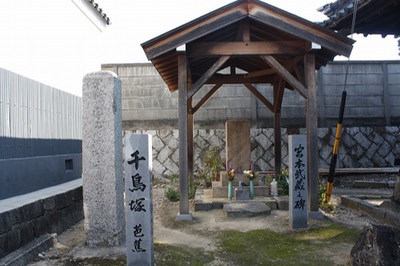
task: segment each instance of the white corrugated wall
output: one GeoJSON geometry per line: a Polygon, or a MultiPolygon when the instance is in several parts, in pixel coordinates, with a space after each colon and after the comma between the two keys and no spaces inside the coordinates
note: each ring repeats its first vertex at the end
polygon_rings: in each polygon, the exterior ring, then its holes
{"type": "MultiPolygon", "coordinates": [[[[61,91],[33,80],[27,78],[4,69],[0,68],[0,159],[3,159],[15,157],[15,149],[22,153],[28,152],[26,149],[16,142],[25,143],[27,139],[44,140],[81,140],[82,136],[81,122],[82,112],[81,98],[77,96],[61,91]],[[7,155],[11,152],[13,156],[7,155]]],[[[21,154],[19,157],[32,156],[28,154],[21,154]]],[[[50,147],[41,147],[47,149],[50,147]]]]}

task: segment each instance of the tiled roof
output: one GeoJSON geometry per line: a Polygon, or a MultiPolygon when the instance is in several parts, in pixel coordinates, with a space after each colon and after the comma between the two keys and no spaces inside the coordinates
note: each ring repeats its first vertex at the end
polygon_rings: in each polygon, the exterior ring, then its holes
{"type": "Polygon", "coordinates": [[[106,14],[105,12],[104,14],[102,8],[100,8],[98,3],[94,2],[94,0],[87,0],[93,7],[101,16],[107,25],[110,25],[111,21],[110,23],[110,19],[106,14]]]}
{"type": "Polygon", "coordinates": [[[346,34],[350,34],[351,27],[354,8],[357,2],[356,24],[354,32],[366,35],[371,34],[379,34],[383,36],[390,35],[400,36],[400,0],[337,0],[321,7],[317,10],[328,16],[328,19],[319,23],[320,25],[346,34]]]}
{"type": "Polygon", "coordinates": [[[354,0],[338,0],[338,1],[326,4],[317,10],[330,18],[320,23],[322,26],[326,26],[331,24],[335,21],[339,19],[348,15],[348,14],[353,12],[354,6],[354,0]]]}

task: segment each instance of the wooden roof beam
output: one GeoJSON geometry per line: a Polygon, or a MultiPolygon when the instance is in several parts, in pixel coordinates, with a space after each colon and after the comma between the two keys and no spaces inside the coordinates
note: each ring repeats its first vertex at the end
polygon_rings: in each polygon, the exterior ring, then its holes
{"type": "Polygon", "coordinates": [[[281,78],[275,83],[273,87],[274,99],[274,113],[280,113],[282,104],[284,92],[286,82],[281,78]]]}
{"type": "Polygon", "coordinates": [[[192,43],[187,45],[187,54],[189,58],[198,57],[230,56],[248,56],[271,55],[283,54],[288,55],[304,55],[311,50],[310,42],[302,41],[265,41],[249,42],[243,41],[245,42],[204,42],[192,43]]]}
{"type": "Polygon", "coordinates": [[[283,66],[274,58],[271,56],[261,56],[262,59],[266,62],[288,83],[305,98],[309,97],[308,96],[308,91],[306,87],[300,82],[283,66]]]}
{"type": "Polygon", "coordinates": [[[219,83],[230,84],[240,84],[249,83],[253,84],[262,83],[272,83],[276,78],[276,74],[272,76],[262,76],[249,78],[245,75],[247,74],[226,75],[222,75],[216,74],[208,80],[205,84],[215,84],[219,83]]]}
{"type": "Polygon", "coordinates": [[[188,93],[188,99],[192,98],[205,83],[205,82],[213,76],[226,62],[230,57],[231,56],[225,56],[221,57],[205,72],[203,76],[198,79],[193,85],[191,89],[188,93]]]}
{"type": "Polygon", "coordinates": [[[259,99],[271,112],[274,112],[275,109],[273,105],[251,84],[249,83],[244,83],[245,87],[259,99]]]}
{"type": "Polygon", "coordinates": [[[204,105],[211,96],[224,84],[220,83],[218,84],[217,84],[201,99],[192,110],[188,110],[190,111],[194,114],[196,112],[200,109],[202,105],[204,105]]]}
{"type": "Polygon", "coordinates": [[[169,51],[174,50],[175,48],[188,43],[209,33],[211,24],[212,26],[212,30],[217,30],[222,28],[242,19],[247,16],[247,4],[238,1],[216,10],[194,20],[182,25],[179,27],[169,32],[165,33],[142,44],[141,45],[145,52],[148,60],[150,60],[169,51]]]}
{"type": "Polygon", "coordinates": [[[350,55],[354,41],[343,36],[338,35],[332,31],[319,26],[315,24],[307,23],[307,21],[300,18],[296,18],[290,15],[289,13],[281,12],[281,10],[270,7],[268,9],[267,5],[260,5],[253,3],[255,4],[249,4],[248,15],[249,17],[267,25],[273,26],[275,28],[280,29],[299,38],[316,43],[340,55],[348,57],[350,55]]]}
{"type": "MultiPolygon", "coordinates": [[[[256,71],[251,72],[247,74],[246,75],[247,78],[253,78],[263,76],[271,75],[276,73],[275,69],[269,68],[268,69],[264,69],[256,71]]],[[[298,74],[297,71],[297,63],[304,57],[298,56],[293,59],[293,60],[289,62],[284,64],[286,69],[290,70],[289,71],[294,67],[296,71],[296,74],[298,74]]]]}

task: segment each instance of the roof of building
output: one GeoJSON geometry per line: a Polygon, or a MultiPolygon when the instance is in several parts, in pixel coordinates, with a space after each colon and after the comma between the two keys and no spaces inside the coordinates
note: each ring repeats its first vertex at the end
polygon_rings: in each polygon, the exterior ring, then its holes
{"type": "Polygon", "coordinates": [[[110,19],[107,15],[107,14],[103,12],[102,8],[100,8],[98,3],[97,3],[93,0],[87,0],[100,15],[104,21],[107,25],[110,25],[110,19]]]}
{"type": "Polygon", "coordinates": [[[217,65],[219,70],[230,67],[231,71],[229,82],[226,75],[222,77],[219,71],[208,78],[210,83],[215,84],[219,82],[242,83],[270,83],[276,79],[278,75],[261,56],[271,55],[291,72],[302,71],[304,54],[315,53],[316,68],[325,65],[337,55],[349,56],[351,52],[354,41],[331,30],[258,0],[238,0],[231,3],[150,40],[141,44],[147,57],[153,64],[167,85],[170,91],[175,91],[178,87],[178,48],[182,46],[186,47],[191,82],[195,82],[208,74],[205,73],[212,67],[217,65]],[[233,69],[237,69],[246,74],[241,76],[232,74],[233,69]],[[223,56],[230,57],[225,62],[219,61],[223,56]]]}
{"type": "Polygon", "coordinates": [[[325,5],[317,10],[328,16],[328,19],[320,23],[323,26],[348,35],[351,33],[351,28],[352,24],[354,7],[357,3],[356,21],[354,31],[354,33],[364,34],[365,36],[371,34],[378,34],[384,37],[388,35],[400,36],[400,0],[339,0],[325,5]]]}

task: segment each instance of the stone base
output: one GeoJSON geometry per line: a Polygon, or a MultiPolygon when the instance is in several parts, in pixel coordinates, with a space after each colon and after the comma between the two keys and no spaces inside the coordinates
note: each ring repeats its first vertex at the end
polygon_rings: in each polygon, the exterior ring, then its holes
{"type": "Polygon", "coordinates": [[[308,214],[308,218],[311,219],[318,220],[322,220],[324,217],[323,213],[320,211],[309,211],[308,214]]]}
{"type": "Polygon", "coordinates": [[[175,221],[192,221],[193,219],[192,214],[188,213],[190,214],[182,214],[178,213],[176,218],[175,221]]]}
{"type": "Polygon", "coordinates": [[[234,202],[236,203],[230,203],[224,204],[223,210],[226,212],[226,216],[229,218],[250,217],[252,217],[264,215],[269,215],[271,214],[271,210],[266,204],[258,202],[254,202],[240,203],[234,202]]]}
{"type": "MultiPolygon", "coordinates": [[[[228,196],[228,187],[226,186],[218,186],[212,188],[212,197],[215,198],[227,198],[228,196]]],[[[259,196],[263,196],[263,197],[271,195],[270,194],[270,186],[255,186],[254,189],[255,197],[259,196]]],[[[245,186],[244,189],[246,188],[248,189],[250,188],[245,186]]],[[[236,191],[234,190],[238,187],[234,187],[233,190],[236,191]]],[[[234,195],[233,195],[234,197],[236,196],[234,195]]]]}
{"type": "Polygon", "coordinates": [[[276,201],[277,205],[277,209],[282,210],[289,210],[289,196],[277,196],[272,198],[276,201]]]}

